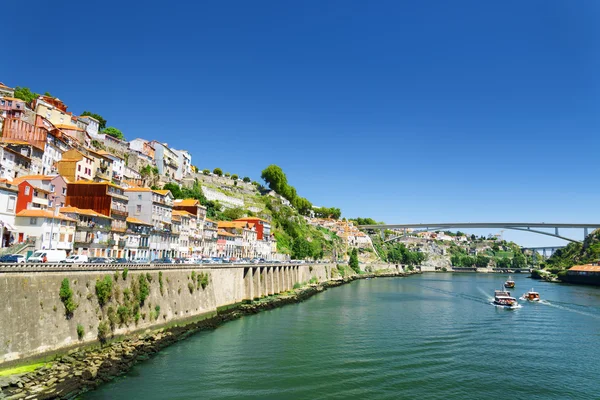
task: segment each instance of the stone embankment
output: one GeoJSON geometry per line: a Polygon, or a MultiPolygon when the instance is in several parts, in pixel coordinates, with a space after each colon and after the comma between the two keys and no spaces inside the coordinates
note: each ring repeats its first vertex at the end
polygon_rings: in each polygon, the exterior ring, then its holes
{"type": "Polygon", "coordinates": [[[117,376],[124,374],[137,362],[145,360],[162,349],[199,331],[213,329],[223,323],[248,315],[303,301],[329,288],[342,285],[357,279],[378,277],[405,276],[411,274],[389,269],[382,269],[372,273],[328,280],[322,283],[312,284],[277,295],[268,296],[258,300],[241,303],[218,310],[216,315],[180,326],[167,327],[150,333],[129,336],[122,340],[95,347],[84,349],[74,349],[50,363],[32,372],[0,378],[0,399],[54,399],[72,398],[79,394],[93,389],[117,376]]]}

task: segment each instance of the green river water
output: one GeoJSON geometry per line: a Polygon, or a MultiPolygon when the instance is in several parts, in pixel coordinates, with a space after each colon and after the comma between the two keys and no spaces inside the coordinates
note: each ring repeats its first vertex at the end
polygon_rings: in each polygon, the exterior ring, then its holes
{"type": "Polygon", "coordinates": [[[507,276],[494,274],[435,274],[431,273],[405,278],[383,278],[357,281],[322,293],[304,302],[226,323],[214,331],[201,332],[164,350],[151,359],[136,366],[126,375],[81,397],[87,399],[443,399],[600,399],[600,288],[546,283],[529,279],[524,275],[513,275],[517,287],[512,292],[518,297],[533,286],[544,300],[539,304],[520,301],[523,307],[516,310],[506,310],[489,305],[494,289],[500,288],[507,276]]]}

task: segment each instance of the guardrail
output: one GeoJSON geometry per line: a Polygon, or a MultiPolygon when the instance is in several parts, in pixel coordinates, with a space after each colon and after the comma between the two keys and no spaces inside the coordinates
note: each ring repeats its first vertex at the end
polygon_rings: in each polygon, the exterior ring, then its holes
{"type": "Polygon", "coordinates": [[[280,267],[311,265],[308,263],[282,263],[240,264],[224,263],[218,264],[214,263],[192,264],[149,264],[127,263],[104,263],[100,264],[86,263],[22,263],[18,264],[0,264],[0,273],[6,273],[45,272],[65,272],[88,271],[109,271],[122,270],[126,268],[129,270],[136,270],[199,269],[232,268],[280,267]]]}

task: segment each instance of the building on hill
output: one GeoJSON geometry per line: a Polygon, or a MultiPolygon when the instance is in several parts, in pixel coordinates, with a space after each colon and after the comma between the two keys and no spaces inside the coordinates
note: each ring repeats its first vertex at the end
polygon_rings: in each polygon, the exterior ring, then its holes
{"type": "Polygon", "coordinates": [[[51,124],[40,117],[36,117],[36,123],[34,124],[20,119],[12,118],[6,118],[2,130],[2,138],[6,140],[10,139],[16,141],[28,143],[35,146],[43,151],[47,140],[48,131],[56,129],[51,124]],[[50,125],[46,126],[45,121],[50,125]]]}
{"type": "Polygon", "coordinates": [[[109,243],[111,239],[111,223],[112,219],[108,216],[96,212],[90,209],[80,209],[76,207],[61,207],[60,213],[76,221],[76,229],[73,250],[74,254],[87,255],[90,257],[109,257],[109,243]]]}
{"type": "Polygon", "coordinates": [[[79,180],[88,181],[92,181],[94,172],[93,170],[94,166],[94,160],[90,157],[75,149],[72,149],[63,153],[60,161],[56,163],[58,172],[70,182],[81,181],[79,180]]]}
{"type": "Polygon", "coordinates": [[[1,142],[4,147],[9,149],[24,156],[29,158],[30,162],[29,169],[29,174],[38,174],[42,173],[42,161],[44,153],[43,148],[36,146],[24,141],[2,138],[1,142]]]}
{"type": "Polygon", "coordinates": [[[99,132],[99,128],[100,124],[98,120],[90,116],[78,116],[76,120],[76,125],[80,128],[87,132],[93,140],[97,140],[101,139],[99,132]]]}
{"type": "Polygon", "coordinates": [[[268,241],[271,239],[271,226],[270,222],[260,218],[254,217],[247,217],[243,218],[239,218],[234,221],[240,221],[252,223],[255,225],[257,234],[257,240],[261,240],[268,241]]]}
{"type": "Polygon", "coordinates": [[[53,249],[64,250],[68,253],[72,252],[75,233],[75,225],[76,221],[54,210],[40,209],[25,209],[16,214],[15,221],[16,228],[18,231],[18,242],[30,240],[35,240],[35,249],[53,249]]]}
{"type": "Polygon", "coordinates": [[[123,158],[102,150],[97,152],[98,154],[111,160],[112,164],[111,171],[112,175],[111,180],[117,183],[117,184],[121,183],[124,177],[125,167],[125,162],[123,158]]]}
{"type": "Polygon", "coordinates": [[[124,193],[123,188],[108,182],[93,182],[77,181],[67,183],[67,192],[66,205],[83,209],[90,209],[100,214],[111,217],[111,237],[107,244],[107,253],[112,257],[122,258],[125,251],[127,222],[128,212],[128,198],[124,193]]]}
{"type": "Polygon", "coordinates": [[[175,174],[175,179],[179,181],[186,177],[190,176],[192,173],[192,163],[191,154],[186,150],[177,150],[173,149],[172,151],[177,155],[178,159],[178,166],[177,170],[175,174]]]}
{"type": "Polygon", "coordinates": [[[15,226],[15,221],[16,207],[18,192],[18,187],[4,179],[0,181],[0,247],[8,247],[11,243],[11,236],[13,241],[16,241],[16,234],[17,230],[15,226]]]}
{"type": "Polygon", "coordinates": [[[141,138],[137,138],[130,141],[129,146],[130,149],[138,152],[143,154],[148,157],[151,161],[153,163],[155,159],[155,150],[151,142],[141,138]]]}
{"type": "Polygon", "coordinates": [[[154,190],[139,187],[126,189],[125,193],[129,200],[128,207],[129,216],[140,220],[146,223],[152,224],[153,228],[151,232],[149,254],[150,260],[166,257],[172,257],[176,255],[171,246],[175,236],[180,236],[172,232],[172,223],[173,197],[169,190],[154,190]]]}
{"type": "Polygon", "coordinates": [[[67,136],[77,143],[77,147],[82,148],[91,148],[92,138],[87,132],[75,125],[59,124],[54,126],[62,132],[62,136],[67,136]]]}
{"type": "Polygon", "coordinates": [[[218,223],[210,219],[206,218],[204,222],[202,237],[202,253],[203,257],[216,257],[218,253],[217,250],[218,228],[218,223]]]}
{"type": "Polygon", "coordinates": [[[177,180],[176,175],[179,168],[179,156],[170,149],[166,143],[161,143],[157,141],[152,141],[151,143],[153,148],[155,149],[155,155],[154,159],[160,175],[171,179],[177,180]]]}
{"type": "Polygon", "coordinates": [[[59,175],[27,175],[25,176],[19,177],[13,180],[13,184],[18,185],[25,181],[33,186],[41,189],[49,193],[48,200],[48,208],[57,207],[64,207],[66,198],[67,184],[65,178],[59,175]]]}
{"type": "Polygon", "coordinates": [[[138,259],[149,260],[150,255],[149,253],[150,249],[149,242],[152,228],[152,224],[147,223],[138,219],[131,217],[127,217],[127,243],[126,247],[128,253],[126,257],[131,260],[138,259]]]}
{"type": "Polygon", "coordinates": [[[3,83],[1,81],[0,83],[0,96],[7,97],[14,97],[14,88],[9,87],[3,83]]]}
{"type": "Polygon", "coordinates": [[[67,107],[60,99],[47,96],[41,96],[33,101],[33,108],[36,113],[50,121],[54,125],[58,127],[59,125],[79,130],[82,128],[77,127],[76,120],[72,118],[72,113],[68,112],[67,107]]]}
{"type": "Polygon", "coordinates": [[[33,209],[44,210],[48,209],[49,203],[50,191],[41,188],[33,185],[25,180],[18,184],[19,191],[16,210],[17,215],[20,211],[33,209]]]}
{"type": "Polygon", "coordinates": [[[7,118],[21,120],[25,116],[26,104],[23,100],[16,98],[4,96],[5,97],[0,97],[0,118],[7,119],[7,118]]]}
{"type": "Polygon", "coordinates": [[[31,159],[17,151],[12,150],[9,146],[0,144],[0,158],[2,161],[0,164],[0,178],[11,181],[15,178],[30,174],[31,166],[31,159]]]}
{"type": "Polygon", "coordinates": [[[107,182],[112,181],[112,167],[113,159],[103,153],[98,152],[91,149],[82,149],[81,152],[85,154],[93,160],[92,174],[94,182],[107,182]]]}

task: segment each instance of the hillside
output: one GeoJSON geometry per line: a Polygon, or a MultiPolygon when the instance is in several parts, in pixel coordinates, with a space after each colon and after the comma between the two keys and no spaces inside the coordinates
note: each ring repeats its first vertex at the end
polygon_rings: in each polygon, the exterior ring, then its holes
{"type": "Polygon", "coordinates": [[[586,237],[583,243],[571,243],[564,248],[557,250],[545,263],[545,268],[549,270],[562,270],[567,269],[575,265],[585,264],[591,262],[600,260],[600,230],[595,230],[586,237]]]}

